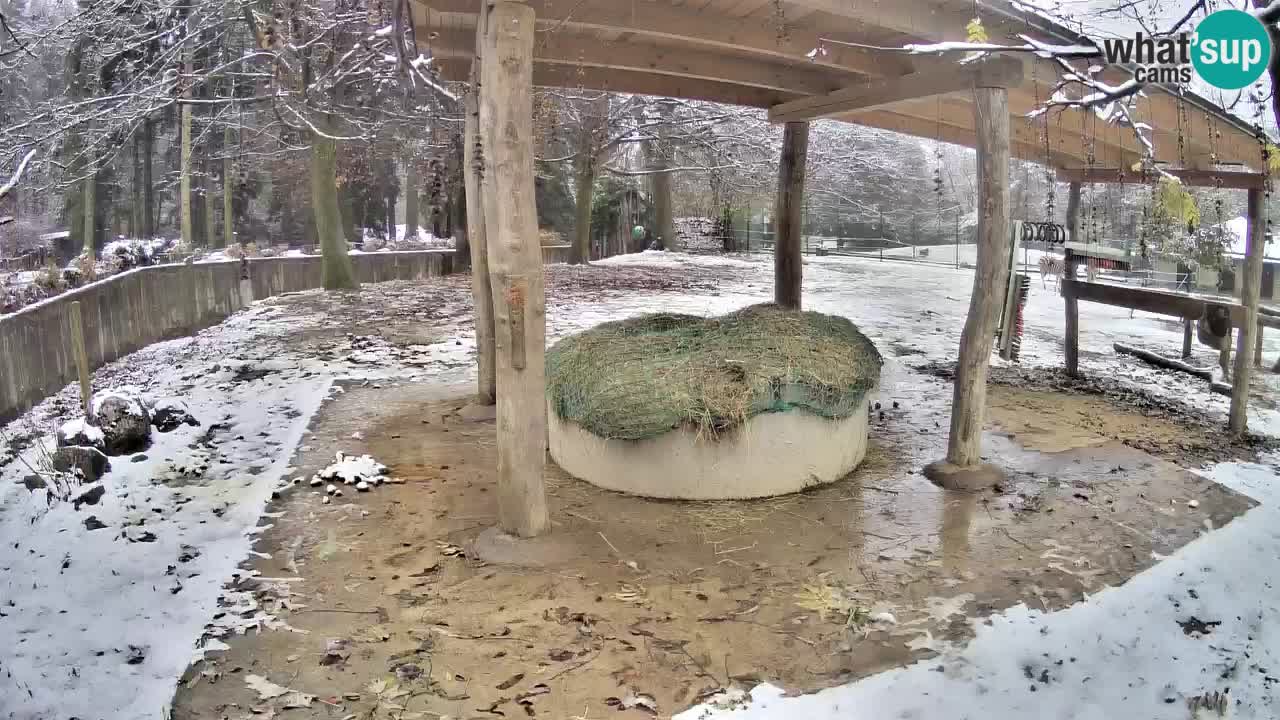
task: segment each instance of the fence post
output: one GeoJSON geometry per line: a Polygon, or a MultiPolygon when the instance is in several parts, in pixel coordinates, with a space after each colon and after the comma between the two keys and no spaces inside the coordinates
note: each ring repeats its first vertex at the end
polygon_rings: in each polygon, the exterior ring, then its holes
{"type": "Polygon", "coordinates": [[[72,349],[78,372],[81,391],[81,397],[84,415],[87,421],[91,420],[90,409],[92,392],[91,387],[90,373],[85,346],[84,332],[80,301],[73,301],[70,306],[71,336],[72,349]]]}

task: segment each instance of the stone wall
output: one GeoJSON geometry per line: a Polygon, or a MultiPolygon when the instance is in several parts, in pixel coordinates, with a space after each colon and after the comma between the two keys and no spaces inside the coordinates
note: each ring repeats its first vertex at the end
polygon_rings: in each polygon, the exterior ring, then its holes
{"type": "MultiPolygon", "coordinates": [[[[0,423],[8,422],[78,377],[71,348],[70,303],[80,301],[88,361],[93,370],[157,341],[184,336],[219,322],[255,299],[320,287],[321,258],[312,256],[293,258],[258,258],[249,260],[249,279],[242,290],[240,262],[153,266],[132,270],[40,302],[0,319],[0,423]]],[[[391,280],[421,280],[455,271],[453,251],[362,253],[351,258],[360,281],[373,283],[391,280]]]]}

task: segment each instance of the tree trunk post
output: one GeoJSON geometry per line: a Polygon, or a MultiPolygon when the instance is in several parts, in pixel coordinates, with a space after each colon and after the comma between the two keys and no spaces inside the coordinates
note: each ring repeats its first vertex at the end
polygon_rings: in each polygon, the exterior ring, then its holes
{"type": "Polygon", "coordinates": [[[532,135],[532,84],[534,25],[534,9],[520,2],[493,3],[485,21],[479,94],[479,126],[485,165],[482,177],[482,195],[495,320],[497,407],[497,450],[499,521],[503,531],[524,537],[539,535],[549,526],[543,477],[547,439],[545,376],[545,300],[543,270],[535,204],[532,135]]]}
{"type": "Polygon", "coordinates": [[[149,239],[154,238],[156,227],[156,211],[152,178],[152,172],[154,148],[154,142],[153,121],[148,117],[143,123],[143,136],[142,179],[143,209],[142,237],[149,239]]]}
{"type": "Polygon", "coordinates": [[[976,87],[974,97],[979,204],[976,269],[968,314],[960,341],[954,383],[953,403],[946,460],[926,466],[926,475],[936,483],[951,489],[975,489],[997,483],[1004,475],[999,469],[981,462],[981,445],[988,370],[994,334],[1008,279],[1009,230],[1009,198],[1010,124],[1007,88],[976,87]]]}
{"type": "MultiPolygon", "coordinates": [[[[192,217],[191,174],[192,150],[191,146],[192,120],[192,104],[182,104],[180,111],[180,171],[179,194],[180,227],[181,239],[186,251],[190,252],[194,247],[194,230],[192,217]]],[[[185,98],[190,96],[189,90],[185,91],[185,98]]],[[[188,62],[188,73],[191,66],[188,62]]]]}
{"type": "MultiPolygon", "coordinates": [[[[359,285],[356,279],[343,232],[343,221],[340,210],[336,178],[336,141],[318,132],[312,132],[311,137],[312,151],[310,172],[313,212],[322,258],[322,285],[326,290],[345,289],[357,289],[359,285]]],[[[325,132],[332,129],[332,123],[322,118],[316,122],[325,132]]]]}
{"type": "Polygon", "coordinates": [[[775,282],[775,303],[782,308],[799,311],[802,305],[802,217],[809,131],[809,123],[805,121],[785,123],[779,168],[775,210],[775,237],[774,260],[775,282]]]}
{"type": "Polygon", "coordinates": [[[1183,323],[1183,342],[1181,355],[1182,359],[1188,359],[1191,357],[1193,345],[1193,329],[1194,321],[1188,318],[1184,318],[1183,323]]]}
{"type": "Polygon", "coordinates": [[[89,267],[93,267],[95,261],[96,217],[97,210],[96,205],[97,169],[95,165],[91,165],[90,171],[83,184],[83,253],[87,257],[89,267]]]}
{"type": "Polygon", "coordinates": [[[1256,336],[1254,346],[1254,357],[1253,362],[1255,368],[1261,368],[1263,363],[1263,338],[1265,327],[1259,324],[1256,330],[1256,336]]]}
{"type": "MultiPolygon", "coordinates": [[[[485,213],[481,184],[486,162],[479,133],[479,90],[481,58],[477,57],[472,66],[470,86],[465,96],[464,139],[465,160],[463,169],[469,245],[471,262],[471,280],[474,305],[477,354],[477,387],[478,403],[492,406],[496,401],[494,313],[486,234],[485,213]]],[[[415,216],[417,203],[415,198],[412,206],[415,216]]],[[[412,188],[409,194],[414,195],[418,189],[412,188]]],[[[483,27],[483,13],[478,21],[483,27]]],[[[480,33],[478,45],[484,36],[480,33]]]]}
{"type": "Polygon", "coordinates": [[[222,190],[224,234],[223,247],[230,247],[236,242],[235,238],[233,214],[233,182],[232,178],[233,170],[233,163],[229,153],[234,137],[230,126],[224,129],[223,144],[223,151],[224,157],[222,162],[223,186],[222,190]]]}
{"type": "Polygon", "coordinates": [[[1244,310],[1241,326],[1237,330],[1237,345],[1232,384],[1232,391],[1229,418],[1229,429],[1235,436],[1243,436],[1247,429],[1247,410],[1250,376],[1252,369],[1251,354],[1258,331],[1258,307],[1263,266],[1265,221],[1263,190],[1251,189],[1248,193],[1248,235],[1245,260],[1242,273],[1241,300],[1244,310]]]}
{"type": "MultiPolygon", "coordinates": [[[[1061,280],[1061,293],[1064,299],[1065,324],[1064,345],[1066,373],[1072,377],[1079,377],[1078,360],[1078,342],[1079,338],[1078,319],[1078,301],[1074,292],[1075,272],[1074,263],[1067,263],[1064,259],[1065,271],[1061,280]]],[[[1070,182],[1066,215],[1069,238],[1074,242],[1079,239],[1079,210],[1081,198],[1081,184],[1077,182],[1070,182]]],[[[1070,257],[1069,250],[1063,257],[1070,257]]]]}
{"type": "MultiPolygon", "coordinates": [[[[588,264],[590,256],[591,218],[595,175],[594,158],[585,158],[575,164],[575,232],[570,255],[570,264],[588,264]]],[[[580,152],[589,152],[584,147],[580,152]]]]}

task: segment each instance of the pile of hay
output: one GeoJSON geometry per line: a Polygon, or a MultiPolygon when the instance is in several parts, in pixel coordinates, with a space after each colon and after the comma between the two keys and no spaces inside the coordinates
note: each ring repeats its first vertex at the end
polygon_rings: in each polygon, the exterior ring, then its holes
{"type": "Polygon", "coordinates": [[[671,314],[653,314],[607,323],[559,341],[547,354],[548,392],[552,411],[601,437],[634,440],[659,436],[678,427],[691,426],[702,435],[713,435],[740,425],[753,415],[799,408],[835,420],[849,417],[879,380],[882,358],[872,343],[847,319],[813,312],[791,313],[772,305],[754,305],[718,318],[671,314]]]}

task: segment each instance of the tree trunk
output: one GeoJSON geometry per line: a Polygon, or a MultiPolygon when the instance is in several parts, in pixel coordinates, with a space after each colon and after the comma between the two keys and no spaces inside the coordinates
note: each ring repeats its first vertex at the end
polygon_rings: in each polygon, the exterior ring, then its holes
{"type": "Polygon", "coordinates": [[[231,127],[224,128],[223,145],[224,157],[222,163],[223,184],[222,182],[223,226],[224,247],[229,247],[236,243],[233,213],[233,183],[232,179],[233,173],[233,164],[229,152],[233,139],[233,132],[231,127]]]}
{"type": "Polygon", "coordinates": [[[142,172],[143,214],[142,237],[149,239],[154,237],[156,233],[156,209],[154,201],[154,195],[152,175],[152,168],[154,149],[154,130],[153,121],[149,118],[143,122],[143,135],[142,172]]]}
{"type": "MultiPolygon", "coordinates": [[[[482,404],[492,404],[496,401],[494,317],[494,310],[489,267],[486,228],[481,185],[485,159],[481,146],[478,100],[479,69],[477,60],[472,66],[470,87],[465,95],[464,140],[465,161],[463,171],[471,265],[472,290],[475,310],[477,357],[477,387],[478,401],[482,404]]],[[[416,188],[411,186],[410,196],[416,194],[416,188]]],[[[416,215],[416,199],[413,207],[416,215]]]]}
{"type": "Polygon", "coordinates": [[[96,215],[97,210],[96,206],[97,172],[95,168],[83,182],[83,246],[82,251],[91,266],[95,261],[96,215]]]}
{"type": "Polygon", "coordinates": [[[1242,326],[1237,331],[1237,342],[1229,417],[1229,429],[1234,435],[1243,437],[1247,429],[1247,410],[1254,341],[1258,331],[1258,310],[1263,263],[1266,221],[1263,190],[1248,190],[1248,233],[1245,262],[1242,269],[1241,302],[1244,307],[1242,326]]]}
{"type": "Polygon", "coordinates": [[[419,211],[418,206],[419,179],[416,164],[410,155],[405,161],[405,215],[406,225],[404,238],[416,240],[418,236],[419,211]]]}
{"type": "Polygon", "coordinates": [[[968,314],[961,338],[955,377],[947,461],[961,468],[980,464],[981,443],[988,369],[995,327],[1003,300],[1008,274],[1009,235],[1008,231],[1009,199],[1008,169],[1010,157],[1010,125],[1007,88],[977,88],[974,92],[974,108],[977,133],[977,182],[980,194],[977,242],[978,257],[968,314]]]}
{"type": "Polygon", "coordinates": [[[520,2],[498,2],[491,6],[485,28],[480,89],[480,118],[485,167],[482,179],[486,230],[491,236],[488,246],[495,317],[496,343],[498,496],[500,525],[507,532],[526,537],[543,533],[549,525],[543,477],[547,437],[545,379],[545,302],[543,269],[536,214],[531,121],[534,20],[534,8],[520,2]]]}
{"type": "Polygon", "coordinates": [[[192,120],[192,106],[184,103],[181,107],[180,148],[180,167],[179,200],[181,232],[182,244],[189,250],[193,248],[195,240],[192,214],[191,179],[191,163],[192,159],[191,142],[192,120]]]}
{"type": "MultiPolygon", "coordinates": [[[[347,289],[357,289],[358,285],[343,233],[343,222],[339,208],[336,174],[336,140],[312,132],[311,175],[312,203],[317,234],[322,256],[322,284],[326,290],[347,289]]],[[[329,128],[327,122],[321,129],[329,128]]]]}
{"type": "Polygon", "coordinates": [[[785,309],[800,310],[802,305],[802,215],[809,129],[809,122],[786,122],[779,168],[775,213],[776,223],[774,263],[775,269],[775,303],[785,309]]]}
{"type": "Polygon", "coordinates": [[[593,160],[588,158],[576,164],[575,183],[575,233],[570,255],[570,264],[587,264],[590,258],[591,221],[593,194],[595,175],[593,160]]]}
{"type": "Polygon", "coordinates": [[[129,230],[128,234],[132,237],[139,238],[145,237],[142,230],[143,222],[141,161],[142,155],[142,133],[134,133],[131,144],[131,158],[132,164],[130,202],[129,230]]]}
{"type": "MultiPolygon", "coordinates": [[[[663,171],[651,175],[655,220],[655,234],[659,248],[665,250],[674,250],[679,247],[675,235],[672,211],[672,204],[671,173],[663,171]]],[[[665,170],[669,165],[664,151],[660,150],[656,153],[657,163],[656,169],[665,170]]]]}

